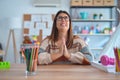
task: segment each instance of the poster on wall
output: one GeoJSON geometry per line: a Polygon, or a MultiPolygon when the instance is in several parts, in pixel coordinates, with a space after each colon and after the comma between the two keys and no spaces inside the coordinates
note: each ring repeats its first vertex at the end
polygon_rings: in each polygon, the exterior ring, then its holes
{"type": "Polygon", "coordinates": [[[37,36],[38,41],[41,42],[42,39],[49,35],[50,35],[52,27],[53,22],[54,14],[24,14],[23,19],[23,38],[25,36],[29,36],[29,37],[33,36],[37,36]]]}

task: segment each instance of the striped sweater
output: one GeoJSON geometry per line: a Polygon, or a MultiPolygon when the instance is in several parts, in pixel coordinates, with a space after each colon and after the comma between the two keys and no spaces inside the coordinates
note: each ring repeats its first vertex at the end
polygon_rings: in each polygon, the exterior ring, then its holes
{"type": "Polygon", "coordinates": [[[72,64],[70,63],[74,64],[72,63],[77,64],[90,64],[90,63],[93,59],[92,54],[91,54],[89,49],[87,45],[83,39],[79,37],[74,37],[72,47],[68,49],[68,51],[71,56],[69,59],[67,59],[63,56],[58,59],[54,61],[52,61],[50,54],[53,54],[59,51],[59,49],[57,45],[53,46],[52,46],[50,41],[49,40],[47,36],[41,43],[39,51],[38,60],[38,64],[72,64]]]}

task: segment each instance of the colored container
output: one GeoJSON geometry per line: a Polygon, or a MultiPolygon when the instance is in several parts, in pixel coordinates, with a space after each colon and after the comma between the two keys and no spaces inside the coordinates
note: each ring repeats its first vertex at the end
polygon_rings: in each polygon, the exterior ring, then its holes
{"type": "Polygon", "coordinates": [[[81,19],[88,19],[88,13],[86,12],[80,12],[81,19]]]}

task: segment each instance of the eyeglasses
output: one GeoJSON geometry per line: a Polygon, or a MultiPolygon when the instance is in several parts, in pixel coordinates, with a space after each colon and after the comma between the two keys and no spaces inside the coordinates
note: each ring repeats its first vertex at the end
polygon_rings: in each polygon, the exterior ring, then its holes
{"type": "Polygon", "coordinates": [[[63,16],[58,16],[57,19],[58,21],[62,21],[64,18],[65,21],[69,21],[69,17],[67,16],[61,17],[63,16]]]}

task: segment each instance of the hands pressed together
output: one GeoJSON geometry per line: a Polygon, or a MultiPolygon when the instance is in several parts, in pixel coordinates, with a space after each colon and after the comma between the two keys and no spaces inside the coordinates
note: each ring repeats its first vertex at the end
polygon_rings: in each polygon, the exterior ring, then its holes
{"type": "Polygon", "coordinates": [[[66,42],[65,44],[65,39],[63,37],[62,42],[62,43],[60,47],[60,50],[59,50],[62,55],[68,59],[70,58],[70,55],[67,49],[66,42]]]}
{"type": "Polygon", "coordinates": [[[53,61],[61,57],[62,56],[63,56],[68,59],[70,58],[70,55],[67,49],[66,42],[65,44],[65,39],[63,37],[61,44],[60,45],[59,52],[54,54],[51,54],[51,57],[53,61]]]}

